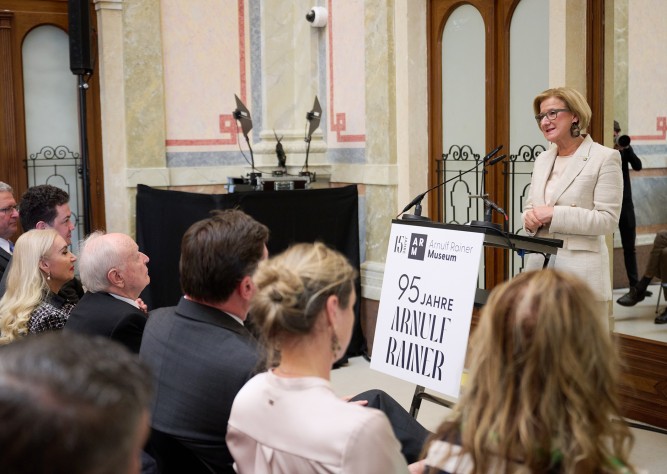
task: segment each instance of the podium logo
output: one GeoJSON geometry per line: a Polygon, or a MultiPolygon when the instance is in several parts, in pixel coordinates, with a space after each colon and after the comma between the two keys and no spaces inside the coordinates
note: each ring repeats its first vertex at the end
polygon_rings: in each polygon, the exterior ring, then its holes
{"type": "Polygon", "coordinates": [[[427,234],[416,234],[412,233],[410,241],[408,258],[418,260],[424,260],[425,253],[427,240],[427,234]]]}
{"type": "Polygon", "coordinates": [[[406,252],[407,250],[408,240],[406,236],[402,235],[401,235],[396,236],[396,237],[394,249],[394,253],[402,254],[406,252]]]}

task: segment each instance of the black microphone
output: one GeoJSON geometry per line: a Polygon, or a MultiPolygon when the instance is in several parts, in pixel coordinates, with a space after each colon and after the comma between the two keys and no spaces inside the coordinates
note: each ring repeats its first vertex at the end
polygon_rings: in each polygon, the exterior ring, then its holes
{"type": "MultiPolygon", "coordinates": [[[[500,145],[485,156],[472,167],[467,170],[452,177],[428,189],[414,198],[399,214],[399,215],[406,212],[414,206],[418,206],[419,213],[415,215],[421,216],[421,208],[420,204],[426,194],[437,188],[457,179],[466,174],[476,169],[481,165],[484,164],[504,146],[500,145]]],[[[491,166],[504,159],[507,156],[504,154],[499,157],[493,159],[487,164],[491,166]]]]}
{"type": "Polygon", "coordinates": [[[487,163],[487,166],[491,166],[503,160],[508,155],[504,154],[500,156],[492,159],[487,163]]]}
{"type": "Polygon", "coordinates": [[[491,157],[495,155],[499,150],[503,148],[503,146],[502,144],[487,154],[481,161],[484,162],[488,161],[491,157]]]}

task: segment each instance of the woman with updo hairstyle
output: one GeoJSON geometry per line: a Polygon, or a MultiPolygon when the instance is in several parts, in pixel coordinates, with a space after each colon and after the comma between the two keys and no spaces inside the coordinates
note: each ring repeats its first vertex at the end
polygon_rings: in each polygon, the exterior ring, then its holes
{"type": "Polygon", "coordinates": [[[356,298],[354,284],[357,273],[344,256],[320,243],[295,245],[283,253],[261,263],[253,279],[257,289],[250,312],[269,353],[269,370],[252,378],[236,396],[229,421],[227,443],[234,458],[237,472],[241,474],[249,473],[397,473],[408,472],[407,464],[387,418],[381,411],[346,402],[335,395],[330,386],[330,371],[333,363],[343,355],[351,339],[356,298]]]}
{"type": "Polygon", "coordinates": [[[617,390],[619,358],[610,338],[606,336],[606,328],[593,292],[584,282],[569,273],[548,269],[523,273],[495,288],[482,311],[479,324],[471,339],[470,372],[461,397],[448,418],[439,428],[427,448],[424,474],[544,473],[548,474],[597,473],[627,474],[636,472],[628,460],[633,438],[622,418],[617,390]]]}

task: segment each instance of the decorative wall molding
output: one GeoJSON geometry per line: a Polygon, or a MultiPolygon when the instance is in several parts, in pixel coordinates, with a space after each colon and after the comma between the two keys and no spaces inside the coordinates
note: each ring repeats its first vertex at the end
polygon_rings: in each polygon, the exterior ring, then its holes
{"type": "MultiPolygon", "coordinates": [[[[232,166],[180,167],[130,168],[126,168],[126,186],[130,188],[134,187],[138,184],[145,184],[151,186],[181,186],[204,185],[219,185],[227,182],[227,177],[242,177],[251,170],[247,165],[232,166]]],[[[318,173],[330,174],[330,181],[338,183],[348,183],[393,186],[397,185],[397,165],[379,165],[333,164],[315,165],[310,167],[318,173]]],[[[301,167],[294,167],[295,171],[301,167]]]]}
{"type": "Polygon", "coordinates": [[[95,7],[96,11],[105,10],[123,10],[123,4],[124,0],[94,0],[95,7]]]}

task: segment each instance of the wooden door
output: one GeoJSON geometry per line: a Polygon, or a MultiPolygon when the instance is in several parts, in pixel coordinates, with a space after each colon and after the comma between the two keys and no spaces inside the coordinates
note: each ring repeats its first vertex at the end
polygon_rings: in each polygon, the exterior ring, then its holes
{"type": "MultiPolygon", "coordinates": [[[[542,90],[561,84],[551,84],[549,74],[552,63],[550,42],[557,32],[551,32],[549,22],[552,5],[546,0],[430,0],[428,20],[429,76],[429,154],[433,161],[429,164],[431,187],[448,179],[454,181],[429,195],[432,218],[442,222],[463,223],[480,219],[478,194],[487,194],[490,199],[508,211],[508,231],[523,234],[520,216],[535,157],[548,146],[534,121],[531,100],[542,90]],[[488,167],[483,181],[479,168],[459,181],[455,175],[470,168],[483,156],[498,145],[505,145],[498,154],[508,154],[504,162],[488,167]]],[[[603,137],[602,126],[604,122],[604,0],[577,0],[576,7],[583,13],[586,33],[574,55],[586,67],[585,90],[581,90],[588,98],[594,117],[590,130],[594,137],[603,137]]],[[[481,284],[489,289],[520,271],[522,264],[520,257],[498,249],[486,249],[481,284]]],[[[493,222],[504,225],[503,216],[494,211],[493,222]]]]}
{"type": "MultiPolygon", "coordinates": [[[[78,77],[72,74],[69,79],[68,36],[68,2],[64,0],[0,0],[0,110],[0,179],[11,185],[15,190],[17,200],[30,185],[48,183],[62,188],[70,193],[72,207],[80,238],[83,230],[82,211],[81,154],[78,130],[78,77]],[[51,82],[40,83],[42,79],[50,77],[48,72],[40,72],[39,48],[49,44],[49,34],[59,36],[57,60],[47,56],[43,56],[43,63],[56,70],[61,85],[64,81],[67,94],[61,94],[62,89],[50,88],[51,82]],[[73,132],[76,136],[66,146],[49,136],[50,130],[58,129],[65,117],[59,117],[59,110],[68,111],[68,121],[75,121],[73,132]],[[48,105],[41,109],[40,100],[48,105]],[[41,134],[47,142],[40,143],[41,134]]],[[[102,228],[105,222],[104,211],[99,94],[99,82],[94,72],[88,80],[86,116],[89,160],[91,228],[102,228]]],[[[91,21],[95,29],[94,12],[91,1],[91,21]]]]}

